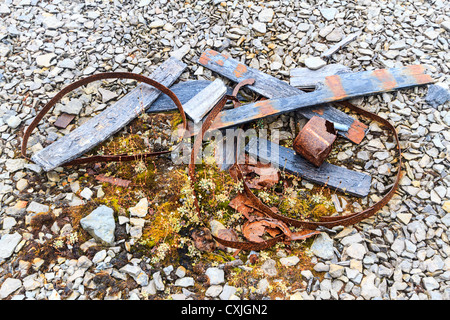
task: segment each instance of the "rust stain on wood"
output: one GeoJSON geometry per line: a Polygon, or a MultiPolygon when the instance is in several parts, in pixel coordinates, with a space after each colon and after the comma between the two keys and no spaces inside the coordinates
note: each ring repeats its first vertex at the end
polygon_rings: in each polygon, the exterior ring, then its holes
{"type": "Polygon", "coordinates": [[[390,90],[396,87],[397,86],[397,82],[389,71],[385,69],[379,69],[373,71],[373,75],[379,80],[382,82],[382,86],[384,90],[390,90]]]}
{"type": "Polygon", "coordinates": [[[316,109],[310,110],[313,112],[320,115],[324,115],[324,110],[320,108],[321,109],[316,109]]]}
{"type": "Polygon", "coordinates": [[[240,63],[236,66],[236,67],[234,71],[233,70],[234,75],[238,78],[241,78],[243,74],[247,72],[247,67],[244,65],[240,63]]]}
{"type": "Polygon", "coordinates": [[[224,61],[220,59],[216,61],[217,64],[221,66],[225,65],[224,64],[224,61]]]}
{"type": "Polygon", "coordinates": [[[419,84],[434,83],[435,81],[430,77],[432,76],[422,73],[426,70],[425,69],[423,65],[410,65],[406,67],[406,73],[415,78],[416,82],[419,84]]]}
{"type": "Polygon", "coordinates": [[[211,60],[211,58],[209,57],[207,52],[204,52],[199,59],[199,63],[203,65],[207,65],[211,60]]]}
{"type": "Polygon", "coordinates": [[[332,92],[334,96],[331,100],[337,100],[345,98],[348,95],[342,85],[340,76],[338,75],[332,75],[334,76],[329,76],[325,78],[325,84],[332,92]]]}

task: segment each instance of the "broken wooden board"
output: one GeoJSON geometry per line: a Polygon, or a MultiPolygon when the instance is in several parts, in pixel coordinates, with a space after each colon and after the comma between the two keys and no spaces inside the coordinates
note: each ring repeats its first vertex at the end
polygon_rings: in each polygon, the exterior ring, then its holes
{"type": "Polygon", "coordinates": [[[371,176],[367,174],[351,170],[325,162],[319,167],[317,167],[299,155],[292,149],[290,149],[264,139],[254,137],[246,146],[246,151],[251,156],[264,163],[271,162],[274,166],[278,166],[279,170],[285,170],[290,173],[317,184],[326,186],[344,193],[359,197],[364,197],[369,194],[371,183],[371,176]]]}
{"type": "Polygon", "coordinates": [[[290,70],[290,85],[302,89],[320,89],[320,84],[324,82],[325,78],[328,76],[350,72],[351,72],[351,69],[341,64],[328,64],[321,68],[316,70],[312,70],[307,68],[294,68],[290,70]]]}
{"type": "Polygon", "coordinates": [[[357,32],[347,36],[343,39],[331,47],[327,50],[324,51],[321,55],[322,58],[327,58],[331,57],[331,55],[335,53],[339,50],[344,47],[348,44],[353,41],[359,36],[361,32],[357,32]]]}
{"type": "MultiPolygon", "coordinates": [[[[425,68],[421,65],[412,65],[399,68],[386,69],[382,69],[336,75],[327,77],[321,89],[300,95],[291,96],[277,99],[271,99],[243,105],[238,108],[223,111],[218,114],[210,127],[210,130],[220,129],[243,124],[266,117],[297,110],[329,102],[336,102],[353,98],[412,87],[432,83],[435,81],[428,75],[424,74],[425,68]]],[[[349,134],[355,134],[353,126],[348,130],[349,134]]]]}
{"type": "Polygon", "coordinates": [[[225,84],[219,79],[215,79],[212,83],[202,90],[187,102],[188,103],[183,104],[183,109],[187,116],[195,122],[193,123],[199,123],[203,118],[217,103],[225,94],[227,90],[225,84]]]}
{"type": "MultiPolygon", "coordinates": [[[[202,90],[213,82],[209,80],[192,80],[190,81],[180,82],[170,87],[170,89],[178,98],[183,105],[186,103],[202,90]]],[[[146,111],[148,113],[155,113],[164,112],[179,111],[172,99],[166,95],[160,95],[150,106],[146,111]]],[[[226,94],[232,95],[233,88],[227,87],[227,91],[226,94]]],[[[238,98],[243,99],[238,93],[238,98]]]]}
{"type": "MultiPolygon", "coordinates": [[[[274,99],[292,96],[297,96],[306,93],[292,86],[285,82],[274,77],[247,66],[232,58],[228,54],[219,53],[213,50],[206,50],[199,59],[198,63],[219,74],[235,82],[240,82],[246,79],[252,78],[256,79],[254,85],[247,86],[247,88],[269,99],[274,99]]],[[[310,120],[314,116],[318,116],[333,122],[344,124],[349,127],[354,129],[347,132],[339,131],[338,134],[344,137],[355,143],[360,143],[365,136],[365,132],[368,128],[364,124],[345,113],[329,105],[323,104],[310,108],[304,108],[297,111],[303,116],[310,120]]]]}
{"type": "MultiPolygon", "coordinates": [[[[68,134],[33,155],[31,159],[46,171],[51,170],[82,155],[86,152],[107,139],[127,125],[148,107],[159,96],[161,92],[155,88],[146,84],[142,83],[122,98],[101,113],[95,116],[68,134]]],[[[170,58],[158,67],[150,76],[150,78],[168,87],[180,76],[187,66],[182,62],[174,58],[170,58]]]]}

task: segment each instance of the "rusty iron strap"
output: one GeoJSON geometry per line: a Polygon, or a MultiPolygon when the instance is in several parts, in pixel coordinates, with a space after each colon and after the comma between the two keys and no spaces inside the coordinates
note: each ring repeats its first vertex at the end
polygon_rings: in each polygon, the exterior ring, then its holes
{"type": "MultiPolygon", "coordinates": [[[[235,178],[243,182],[245,195],[252,201],[252,206],[270,218],[278,219],[291,226],[307,229],[315,229],[319,227],[331,228],[338,225],[348,226],[359,222],[373,215],[389,202],[395,193],[402,175],[401,171],[402,165],[401,150],[400,143],[396,129],[389,121],[375,114],[353,105],[346,101],[336,103],[350,109],[374,121],[376,121],[386,126],[395,137],[398,153],[398,162],[397,173],[395,181],[390,190],[386,193],[382,199],[370,207],[360,212],[342,216],[321,217],[319,222],[299,220],[283,216],[274,212],[257,197],[251,190],[246,181],[238,163],[236,162],[230,171],[234,170],[235,174],[235,178]]],[[[213,235],[213,237],[216,241],[225,246],[242,250],[262,250],[272,246],[279,242],[290,242],[284,235],[278,236],[266,241],[261,242],[239,241],[231,241],[219,238],[213,235]]],[[[194,160],[199,150],[203,136],[213,122],[215,116],[217,116],[225,103],[215,106],[218,108],[212,112],[202,127],[202,131],[195,139],[191,157],[191,162],[189,165],[191,180],[195,182],[195,167],[194,160]]],[[[200,209],[197,202],[196,205],[200,216],[200,209]]],[[[232,98],[228,96],[224,99],[232,98]]],[[[236,88],[233,93],[236,94],[236,88]]],[[[196,199],[195,190],[194,193],[196,199]]]]}
{"type": "MultiPolygon", "coordinates": [[[[24,132],[21,148],[21,153],[24,158],[31,161],[31,160],[26,153],[28,140],[31,134],[47,112],[68,93],[82,86],[95,81],[107,79],[130,79],[145,83],[154,87],[170,97],[177,107],[182,117],[184,131],[187,131],[187,120],[181,103],[178,98],[170,89],[156,81],[139,74],[126,72],[108,72],[104,73],[100,73],[89,76],[72,83],[64,88],[50,100],[36,116],[24,132]]],[[[151,152],[139,154],[98,155],[94,156],[79,158],[63,164],[65,166],[75,165],[93,162],[106,162],[125,161],[142,160],[148,157],[160,155],[169,153],[172,150],[165,150],[167,151],[151,152]]]]}

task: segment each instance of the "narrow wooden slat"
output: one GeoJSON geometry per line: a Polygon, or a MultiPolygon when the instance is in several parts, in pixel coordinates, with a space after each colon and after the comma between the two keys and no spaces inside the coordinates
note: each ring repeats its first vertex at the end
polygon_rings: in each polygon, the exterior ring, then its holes
{"type": "MultiPolygon", "coordinates": [[[[276,99],[271,99],[247,104],[237,108],[223,111],[218,114],[211,126],[210,130],[226,128],[250,122],[262,118],[305,108],[329,102],[335,102],[355,98],[361,96],[372,95],[431,83],[435,81],[428,75],[424,74],[424,67],[420,65],[413,65],[400,68],[384,69],[342,74],[327,77],[322,88],[318,90],[300,95],[292,96],[276,99]]],[[[352,134],[356,130],[352,125],[348,132],[352,134]]]]}
{"type": "Polygon", "coordinates": [[[329,64],[317,70],[313,70],[306,68],[295,68],[290,70],[290,85],[296,87],[305,89],[307,88],[311,88],[313,89],[325,80],[325,77],[333,75],[342,73],[351,72],[350,68],[347,67],[341,64],[329,64]]]}
{"type": "Polygon", "coordinates": [[[246,151],[252,156],[265,163],[270,162],[281,170],[285,170],[290,173],[317,184],[326,186],[351,195],[359,197],[366,197],[370,191],[371,181],[371,176],[367,174],[351,170],[325,162],[320,167],[316,167],[300,155],[296,154],[294,150],[284,147],[264,139],[256,138],[252,138],[246,147],[246,151]]]}
{"type": "MultiPolygon", "coordinates": [[[[40,151],[34,154],[31,159],[46,171],[51,170],[67,162],[77,158],[100,143],[104,141],[124,127],[146,109],[160,95],[160,91],[146,84],[141,83],[134,89],[114,104],[99,114],[95,116],[71,132],[40,151]]],[[[184,63],[174,58],[171,58],[162,64],[151,74],[150,78],[166,86],[170,86],[179,77],[186,67],[184,63]]]]}
{"type": "MultiPolygon", "coordinates": [[[[239,82],[245,79],[252,78],[256,79],[254,85],[246,86],[251,90],[262,95],[267,98],[274,99],[304,94],[306,93],[274,77],[247,66],[232,58],[228,54],[219,53],[213,50],[206,50],[199,59],[198,63],[219,74],[235,82],[239,82]]],[[[327,104],[323,104],[312,108],[304,108],[297,111],[303,116],[309,119],[315,116],[321,117],[333,122],[344,124],[355,129],[347,132],[338,131],[340,135],[356,143],[360,143],[365,134],[367,126],[343,112],[327,104]]]]}
{"type": "MultiPolygon", "coordinates": [[[[180,82],[170,87],[170,89],[178,98],[183,105],[186,103],[202,90],[213,82],[209,80],[189,80],[191,81],[180,82]]],[[[160,95],[150,106],[146,111],[148,113],[166,112],[177,111],[178,109],[173,101],[166,95],[160,95]]],[[[225,94],[232,95],[233,88],[227,87],[227,92],[225,94]]],[[[243,99],[239,94],[237,98],[243,99]]]]}
{"type": "Polygon", "coordinates": [[[186,114],[196,123],[200,122],[203,118],[217,103],[225,94],[227,90],[226,85],[219,79],[215,79],[212,83],[202,90],[188,101],[187,103],[183,104],[183,108],[186,114]]]}

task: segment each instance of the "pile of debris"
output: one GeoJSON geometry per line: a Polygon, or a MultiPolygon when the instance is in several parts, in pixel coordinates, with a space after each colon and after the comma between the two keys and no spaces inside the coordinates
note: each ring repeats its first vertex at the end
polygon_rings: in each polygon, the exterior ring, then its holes
{"type": "MultiPolygon", "coordinates": [[[[309,120],[294,140],[292,149],[261,138],[254,138],[245,146],[247,162],[236,161],[241,138],[238,134],[233,148],[226,150],[219,158],[218,165],[228,170],[233,178],[242,183],[243,189],[230,204],[247,219],[240,229],[246,241],[241,241],[234,230],[222,229],[220,233],[211,235],[208,229],[192,235],[199,247],[213,249],[215,241],[224,246],[245,250],[260,250],[278,243],[305,239],[333,226],[354,224],[374,214],[386,204],[394,194],[401,176],[401,152],[396,130],[386,119],[348,103],[349,99],[433,83],[433,79],[424,73],[425,69],[420,64],[398,68],[353,72],[344,66],[330,64],[315,70],[304,68],[291,70],[291,85],[243,64],[224,53],[207,50],[200,57],[197,63],[238,84],[232,91],[219,78],[212,82],[204,80],[182,82],[172,86],[187,66],[182,62],[172,57],[155,70],[149,78],[129,73],[106,73],[94,75],[75,82],[62,90],[44,107],[24,133],[21,153],[27,160],[27,142],[34,129],[52,107],[66,94],[78,87],[93,81],[110,78],[122,78],[138,80],[142,83],[121,99],[68,134],[28,158],[48,172],[57,167],[91,162],[116,161],[131,161],[168,153],[173,150],[153,152],[136,155],[106,155],[79,158],[84,154],[113,135],[143,112],[152,113],[173,111],[177,110],[181,113],[183,137],[194,140],[189,164],[191,183],[196,183],[195,168],[197,155],[200,151],[205,134],[214,130],[235,129],[264,118],[288,112],[295,111],[309,120]],[[371,175],[331,164],[326,161],[338,136],[358,145],[364,139],[368,126],[336,107],[349,109],[373,121],[379,122],[391,132],[397,144],[398,166],[396,180],[381,200],[363,211],[346,215],[321,216],[318,220],[299,220],[284,216],[274,208],[263,203],[252,190],[277,183],[280,178],[278,167],[282,167],[285,171],[319,185],[358,197],[365,197],[370,193],[371,175]],[[239,90],[244,87],[256,93],[258,98],[243,105],[239,90]],[[225,106],[231,99],[233,106],[224,110],[225,106]],[[251,158],[257,160],[252,164],[247,161],[251,158]],[[230,164],[230,154],[236,155],[230,164]],[[269,162],[274,166],[262,164],[269,162]]],[[[66,127],[73,119],[62,114],[54,126],[66,127]]],[[[128,186],[127,181],[101,176],[98,180],[128,186]]],[[[338,44],[336,50],[353,38],[338,44]]],[[[196,205],[199,216],[201,211],[197,201],[196,205]]]]}

